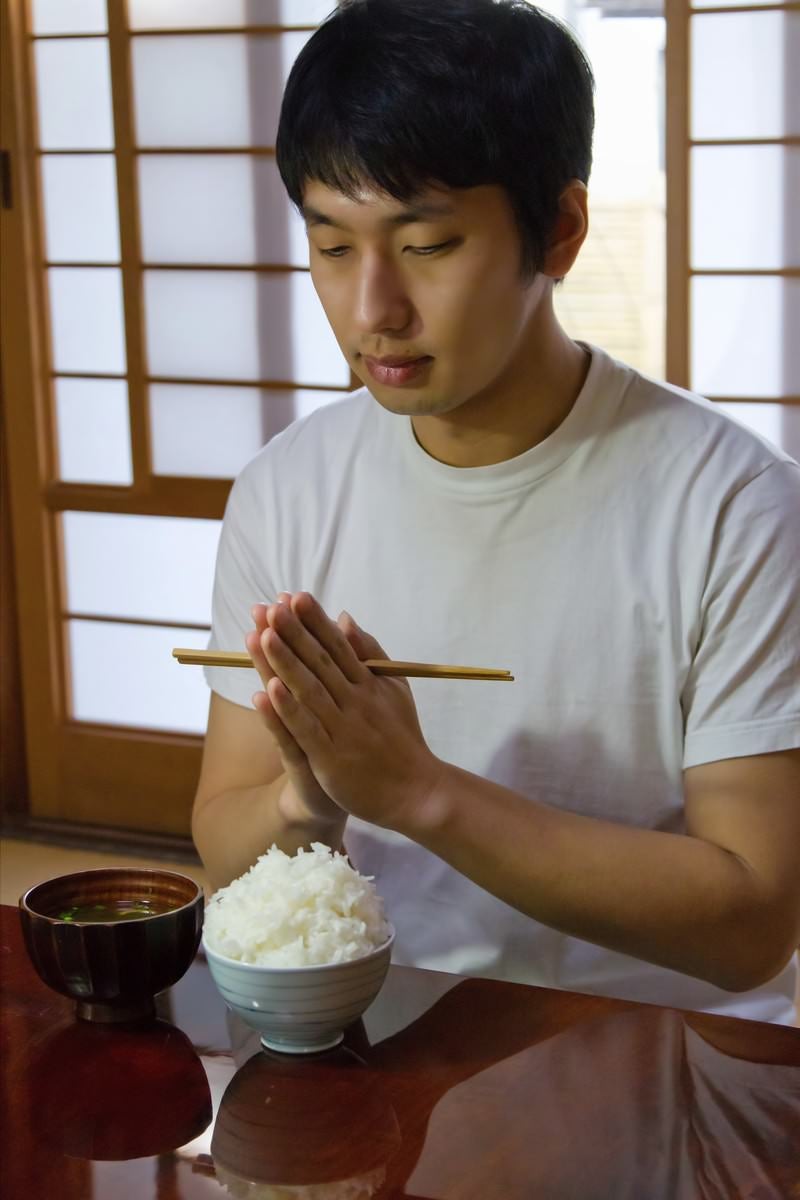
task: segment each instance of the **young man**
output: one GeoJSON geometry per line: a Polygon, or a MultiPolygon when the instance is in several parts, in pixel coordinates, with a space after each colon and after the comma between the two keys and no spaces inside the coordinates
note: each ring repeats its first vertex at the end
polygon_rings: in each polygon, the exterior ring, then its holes
{"type": "Polygon", "coordinates": [[[315,841],[347,847],[359,869],[375,876],[397,930],[396,962],[787,1022],[793,1020],[794,951],[800,939],[800,476],[797,464],[696,397],[651,380],[564,334],[553,313],[552,289],[570,270],[586,234],[592,123],[592,75],[577,45],[559,24],[519,0],[355,0],[330,17],[302,51],[287,85],[277,145],[281,174],[308,227],[313,281],[343,353],[366,387],[274,437],[236,482],[226,515],[215,582],[213,645],[234,649],[245,641],[257,673],[210,670],[211,712],[193,825],[197,846],[217,886],[244,872],[273,841],[289,852],[315,841]],[[511,668],[515,683],[405,681],[374,676],[361,660],[383,657],[511,668]]]}

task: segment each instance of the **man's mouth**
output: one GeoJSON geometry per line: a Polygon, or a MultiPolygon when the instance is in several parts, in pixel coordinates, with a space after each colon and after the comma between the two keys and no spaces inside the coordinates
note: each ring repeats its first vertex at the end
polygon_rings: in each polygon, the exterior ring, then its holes
{"type": "Polygon", "coordinates": [[[433,361],[432,356],[425,355],[416,357],[398,356],[375,357],[363,355],[363,360],[371,376],[376,382],[390,386],[400,386],[418,380],[433,361]]]}

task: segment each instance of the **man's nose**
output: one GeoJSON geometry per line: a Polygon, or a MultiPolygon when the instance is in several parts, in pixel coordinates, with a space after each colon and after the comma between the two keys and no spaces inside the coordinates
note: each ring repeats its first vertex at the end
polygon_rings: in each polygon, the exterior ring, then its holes
{"type": "Polygon", "coordinates": [[[355,320],[360,330],[366,333],[376,333],[384,331],[400,332],[408,326],[412,319],[413,307],[401,274],[395,265],[385,257],[375,257],[361,261],[357,285],[355,320]]]}

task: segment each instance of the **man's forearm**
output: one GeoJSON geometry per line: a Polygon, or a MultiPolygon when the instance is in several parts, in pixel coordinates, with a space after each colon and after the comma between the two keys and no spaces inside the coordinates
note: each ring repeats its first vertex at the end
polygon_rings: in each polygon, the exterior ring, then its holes
{"type": "Polygon", "coordinates": [[[768,904],[749,865],[719,846],[695,837],[633,828],[552,808],[448,764],[425,809],[411,814],[398,831],[419,842],[482,887],[530,917],[570,935],[688,974],[732,990],[747,990],[775,973],[783,966],[781,945],[771,944],[768,904]]]}
{"type": "Polygon", "coordinates": [[[248,788],[234,789],[209,797],[195,807],[192,819],[192,831],[194,842],[209,877],[212,888],[216,890],[247,871],[273,843],[290,855],[302,847],[307,849],[313,841],[320,841],[336,849],[341,845],[346,814],[342,814],[341,820],[329,823],[304,817],[290,794],[286,773],[281,775],[269,784],[248,788]]]}

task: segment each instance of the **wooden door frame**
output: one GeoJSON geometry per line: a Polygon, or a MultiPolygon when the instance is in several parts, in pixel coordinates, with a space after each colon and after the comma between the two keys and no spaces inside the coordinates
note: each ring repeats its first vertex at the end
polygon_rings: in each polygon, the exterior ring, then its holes
{"type": "Polygon", "coordinates": [[[23,684],[21,697],[30,793],[43,798],[48,808],[57,794],[57,756],[34,753],[38,741],[55,746],[56,716],[64,687],[61,650],[55,622],[58,554],[55,520],[42,504],[50,439],[43,340],[44,302],[39,282],[41,257],[31,213],[36,209],[30,183],[34,177],[32,119],[25,85],[23,3],[19,0],[7,0],[1,11],[3,144],[10,156],[10,206],[1,208],[0,227],[3,249],[0,284],[4,301],[0,310],[0,332],[10,515],[14,548],[18,641],[23,684]]]}
{"type": "MultiPolygon", "coordinates": [[[[98,489],[88,486],[73,489],[54,483],[55,434],[46,288],[35,130],[37,126],[31,71],[30,15],[25,0],[4,0],[2,7],[2,141],[11,161],[11,207],[2,209],[0,231],[3,243],[0,326],[2,389],[5,402],[9,508],[16,567],[16,595],[28,785],[27,825],[32,830],[80,829],[86,835],[125,841],[125,830],[88,823],[87,812],[114,795],[130,805],[129,835],[138,843],[188,846],[191,804],[199,768],[202,740],[197,736],[93,725],[70,720],[68,668],[62,615],[63,569],[59,511],[66,507],[97,506],[98,489]]],[[[227,487],[211,480],[200,504],[220,515],[227,487]]],[[[119,489],[114,494],[122,511],[146,511],[150,505],[119,489]]]]}
{"type": "Polygon", "coordinates": [[[5,405],[0,381],[0,673],[0,818],[4,820],[26,814],[28,793],[24,738],[24,722],[21,708],[22,686],[18,637],[19,625],[16,608],[15,565],[8,496],[8,474],[5,432],[5,405]]]}
{"type": "Polygon", "coordinates": [[[665,0],[664,12],[666,33],[665,76],[666,275],[665,334],[665,379],[677,387],[688,388],[690,379],[689,195],[689,156],[690,130],[689,101],[691,81],[689,52],[690,6],[687,0],[665,0]]]}

